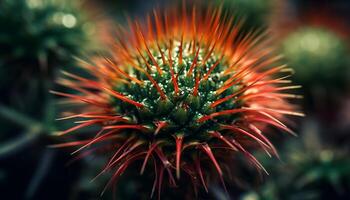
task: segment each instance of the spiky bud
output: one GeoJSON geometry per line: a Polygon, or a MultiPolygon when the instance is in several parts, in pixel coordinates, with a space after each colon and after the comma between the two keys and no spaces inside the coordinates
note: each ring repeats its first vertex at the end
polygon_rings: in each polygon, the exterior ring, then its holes
{"type": "Polygon", "coordinates": [[[117,41],[109,58],[98,57],[92,65],[85,63],[84,67],[94,78],[85,78],[65,72],[66,78],[59,82],[80,92],[80,94],[54,93],[70,98],[71,102],[82,106],[79,112],[64,118],[86,118],[80,124],[60,133],[60,135],[68,134],[78,129],[94,125],[100,126],[101,130],[88,140],[58,145],[63,146],[81,145],[78,151],[93,145],[105,149],[111,145],[114,151],[110,152],[111,157],[103,172],[114,170],[114,174],[107,187],[114,181],[136,160],[141,160],[141,174],[147,169],[155,169],[155,179],[153,188],[160,192],[165,173],[169,180],[170,185],[176,185],[176,179],[186,173],[196,186],[199,182],[207,190],[207,178],[219,177],[224,182],[222,165],[226,165],[231,157],[240,152],[259,170],[265,170],[262,166],[248,150],[255,144],[270,154],[277,154],[275,148],[267,138],[264,131],[268,125],[293,133],[283,122],[286,115],[300,115],[286,99],[296,96],[283,92],[296,87],[287,85],[290,72],[286,66],[275,64],[279,59],[267,45],[266,34],[252,33],[245,35],[239,35],[240,23],[234,23],[235,19],[226,14],[227,18],[221,18],[222,14],[220,9],[197,10],[193,8],[190,12],[183,8],[169,10],[165,12],[155,11],[152,16],[147,17],[146,23],[138,21],[130,22],[129,30],[122,28],[118,30],[117,41]],[[217,173],[211,173],[213,168],[217,173]]]}

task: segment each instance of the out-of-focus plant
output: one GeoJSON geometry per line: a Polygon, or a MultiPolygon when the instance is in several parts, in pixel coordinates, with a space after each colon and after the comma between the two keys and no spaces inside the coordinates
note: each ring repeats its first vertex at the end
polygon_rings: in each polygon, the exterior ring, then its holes
{"type": "Polygon", "coordinates": [[[349,87],[350,73],[349,51],[344,40],[329,30],[315,27],[303,27],[287,36],[282,43],[282,48],[287,62],[295,71],[294,81],[302,86],[301,93],[304,98],[303,100],[304,110],[309,113],[321,120],[328,123],[323,128],[323,130],[335,130],[339,127],[336,122],[340,107],[341,98],[349,87]]]}
{"type": "Polygon", "coordinates": [[[16,75],[18,78],[22,76],[29,76],[33,78],[44,72],[49,74],[56,66],[63,66],[72,63],[72,55],[77,55],[88,41],[88,37],[91,27],[88,23],[84,21],[84,17],[78,9],[76,2],[53,0],[4,0],[0,2],[0,24],[1,28],[0,37],[0,65],[2,74],[5,78],[12,74],[16,75]]]}
{"type": "Polygon", "coordinates": [[[340,87],[344,87],[346,83],[345,82],[349,75],[349,70],[348,66],[349,64],[348,53],[345,42],[335,34],[328,30],[320,28],[304,27],[288,36],[283,43],[283,49],[285,56],[291,67],[295,69],[296,75],[293,77],[306,88],[318,85],[329,88],[335,86],[340,87]]]}
{"type": "MultiPolygon", "coordinates": [[[[76,1],[62,0],[1,0],[0,5],[0,118],[1,133],[0,138],[0,157],[1,161],[18,152],[32,143],[40,144],[33,147],[29,153],[36,149],[46,147],[48,140],[47,136],[57,128],[54,123],[55,111],[55,101],[48,91],[55,79],[56,72],[63,68],[72,68],[75,64],[74,56],[78,56],[84,50],[92,49],[91,37],[94,32],[94,25],[87,20],[88,16],[82,9],[81,4],[76,1]]],[[[47,173],[48,167],[53,159],[52,149],[31,157],[24,161],[24,165],[29,165],[39,159],[37,171],[33,175],[25,194],[21,194],[28,198],[33,195],[43,177],[47,173]]],[[[7,173],[13,169],[5,168],[3,174],[13,176],[7,173]]],[[[0,182],[1,187],[5,187],[6,183],[0,182]]]]}
{"type": "MultiPolygon", "coordinates": [[[[46,102],[50,99],[48,91],[54,79],[55,72],[62,68],[74,66],[75,61],[73,56],[79,55],[82,49],[87,49],[93,29],[93,25],[86,20],[86,16],[80,9],[80,5],[76,2],[53,0],[2,0],[0,4],[0,80],[1,104],[12,107],[16,111],[41,120],[49,117],[44,112],[46,102]]],[[[4,108],[3,112],[9,111],[4,108]]],[[[9,116],[5,114],[3,117],[9,116]]]]}
{"type": "Polygon", "coordinates": [[[59,68],[70,67],[74,66],[75,61],[73,57],[79,55],[82,49],[86,49],[90,41],[89,37],[93,32],[93,25],[86,20],[86,15],[81,11],[81,7],[76,1],[42,0],[4,0],[0,2],[0,79],[1,103],[14,107],[21,112],[28,113],[33,117],[37,117],[41,115],[41,106],[46,98],[49,85],[53,81],[53,77],[59,68]]]}
{"type": "Polygon", "coordinates": [[[273,9],[273,1],[271,0],[215,0],[215,4],[224,6],[223,7],[223,11],[226,12],[234,12],[241,16],[246,22],[243,27],[242,27],[244,31],[248,31],[252,28],[259,28],[268,26],[269,16],[271,13],[273,9]]]}
{"type": "MultiPolygon", "coordinates": [[[[265,164],[271,168],[269,177],[257,190],[249,192],[242,196],[241,200],[271,200],[284,199],[288,200],[307,199],[345,199],[345,197],[350,195],[350,159],[347,155],[346,151],[322,144],[317,129],[308,128],[302,137],[302,140],[298,140],[287,142],[282,150],[280,155],[282,163],[281,165],[276,165],[268,160],[265,164]]],[[[309,123],[309,126],[315,122],[309,123]]]]}

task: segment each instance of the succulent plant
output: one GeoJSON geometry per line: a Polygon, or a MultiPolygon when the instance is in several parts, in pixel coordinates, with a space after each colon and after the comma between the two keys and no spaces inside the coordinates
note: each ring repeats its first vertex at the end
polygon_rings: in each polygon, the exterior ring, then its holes
{"type": "Polygon", "coordinates": [[[99,175],[112,171],[112,178],[106,185],[105,189],[112,185],[132,164],[139,165],[141,174],[148,170],[154,173],[153,193],[156,189],[160,195],[165,177],[169,178],[169,186],[175,186],[178,178],[188,177],[195,187],[202,185],[206,191],[209,180],[217,179],[224,184],[224,169],[230,169],[231,159],[242,155],[259,171],[265,171],[262,165],[249,151],[255,149],[263,149],[267,154],[277,155],[276,149],[267,137],[269,128],[274,127],[295,134],[284,123],[289,115],[296,116],[302,115],[290,101],[296,95],[285,92],[299,87],[290,85],[290,71],[287,66],[277,64],[280,58],[268,44],[267,34],[253,33],[240,36],[240,23],[233,23],[236,19],[228,13],[225,18],[221,18],[222,14],[220,9],[206,8],[188,9],[184,7],[155,12],[144,20],[130,21],[129,29],[121,27],[117,32],[117,40],[110,52],[110,56],[98,57],[81,65],[90,75],[84,77],[65,72],[59,83],[79,93],[52,92],[68,98],[70,107],[61,119],[74,119],[79,124],[57,134],[69,135],[78,130],[96,127],[100,129],[85,139],[54,145],[58,147],[79,146],[75,153],[91,147],[84,155],[97,151],[111,156],[105,167],[99,175]]]}

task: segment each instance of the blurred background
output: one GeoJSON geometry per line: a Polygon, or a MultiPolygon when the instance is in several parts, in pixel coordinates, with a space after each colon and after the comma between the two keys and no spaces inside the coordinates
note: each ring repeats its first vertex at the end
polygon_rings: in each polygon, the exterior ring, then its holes
{"type": "MultiPolygon", "coordinates": [[[[149,0],[86,0],[82,1],[58,0],[0,0],[0,191],[1,199],[112,199],[112,194],[99,197],[108,177],[89,182],[99,172],[105,161],[102,157],[89,157],[76,161],[70,154],[74,149],[58,149],[48,147],[63,140],[52,135],[57,131],[65,129],[70,125],[55,120],[61,111],[57,98],[48,92],[51,89],[59,89],[55,82],[60,76],[60,70],[68,70],[75,73],[82,73],[76,67],[78,60],[103,53],[115,25],[125,23],[125,16],[141,17],[156,6],[165,6],[173,1],[149,0]]],[[[249,182],[227,183],[231,199],[251,200],[304,199],[350,199],[350,0],[212,0],[211,3],[218,6],[222,1],[224,10],[239,13],[246,21],[244,29],[268,28],[275,43],[284,55],[284,59],[295,71],[294,82],[302,86],[298,93],[304,96],[298,102],[307,116],[296,121],[295,129],[299,137],[284,136],[273,142],[280,153],[280,160],[256,154],[271,174],[258,180],[253,179],[251,174],[242,175],[255,181],[249,182]]],[[[144,185],[146,177],[140,177],[131,172],[124,175],[115,193],[116,199],[149,199],[149,187],[144,185]]],[[[210,195],[199,194],[199,199],[227,199],[221,188],[214,185],[210,190],[210,195]]],[[[182,199],[181,192],[176,194],[164,191],[161,199],[182,199]]],[[[207,0],[198,2],[206,4],[207,0]]]]}

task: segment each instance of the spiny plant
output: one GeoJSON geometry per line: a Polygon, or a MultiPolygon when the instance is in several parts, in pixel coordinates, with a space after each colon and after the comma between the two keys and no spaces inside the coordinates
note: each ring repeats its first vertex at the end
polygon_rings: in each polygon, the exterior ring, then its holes
{"type": "Polygon", "coordinates": [[[190,9],[184,6],[162,12],[156,10],[144,20],[129,20],[129,28],[119,27],[117,32],[116,41],[109,56],[95,58],[91,63],[85,62],[81,65],[91,76],[85,77],[63,72],[65,76],[57,81],[79,93],[52,92],[68,98],[66,102],[75,105],[74,109],[69,109],[61,119],[76,119],[77,125],[57,134],[61,136],[70,134],[78,130],[89,127],[98,127],[100,130],[93,134],[91,138],[55,145],[59,147],[80,146],[74,153],[92,147],[84,155],[96,152],[110,155],[109,161],[97,177],[109,171],[114,173],[102,193],[110,186],[127,170],[130,165],[139,163],[141,174],[147,169],[154,169],[153,194],[156,189],[160,195],[164,177],[168,177],[170,186],[175,186],[183,173],[189,176],[195,188],[201,185],[208,192],[208,181],[217,178],[224,184],[224,169],[230,169],[230,159],[242,155],[260,171],[266,171],[249,150],[261,149],[270,155],[277,155],[277,151],[267,137],[269,126],[294,134],[285,124],[287,115],[302,116],[288,100],[298,96],[285,92],[299,86],[291,86],[288,79],[292,73],[287,66],[278,64],[280,57],[269,44],[268,34],[253,31],[245,35],[240,35],[241,22],[229,13],[222,14],[222,8],[190,9]]]}

